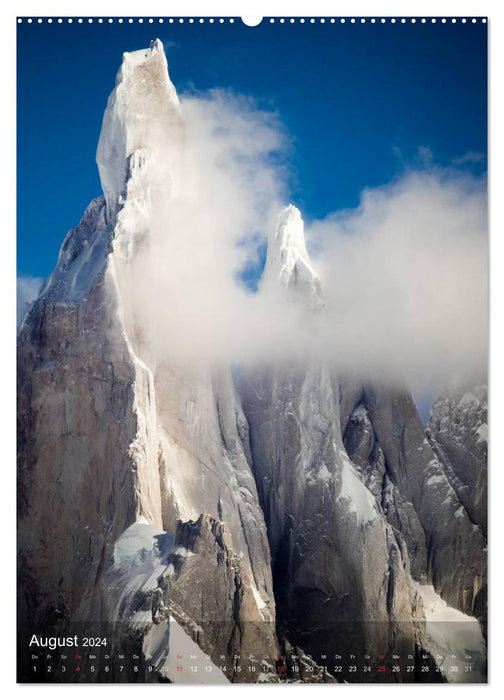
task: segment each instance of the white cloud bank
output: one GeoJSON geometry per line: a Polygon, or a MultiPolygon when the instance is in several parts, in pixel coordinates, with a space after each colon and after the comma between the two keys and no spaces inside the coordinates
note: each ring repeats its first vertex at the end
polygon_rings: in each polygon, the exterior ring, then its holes
{"type": "Polygon", "coordinates": [[[442,377],[478,373],[486,368],[488,324],[488,255],[486,186],[484,180],[452,170],[431,168],[421,171],[407,171],[391,184],[364,192],[358,209],[331,214],[322,221],[314,221],[309,227],[308,238],[316,252],[314,259],[322,277],[332,329],[328,342],[344,363],[356,364],[363,368],[396,370],[410,376],[437,381],[442,377]]]}
{"type": "Polygon", "coordinates": [[[160,202],[152,221],[152,244],[148,252],[138,257],[134,271],[134,311],[153,350],[153,361],[231,362],[237,365],[274,359],[286,362],[319,354],[339,368],[364,373],[392,373],[418,386],[434,385],[446,379],[485,371],[487,351],[487,223],[485,182],[455,169],[438,169],[427,163],[421,170],[407,170],[392,183],[363,193],[359,208],[329,214],[323,221],[311,221],[307,227],[308,247],[321,280],[328,312],[314,319],[272,294],[248,292],[237,273],[257,261],[259,248],[274,228],[276,216],[287,199],[285,156],[287,140],[276,115],[260,111],[253,102],[219,91],[201,96],[184,97],[181,101],[185,125],[184,182],[177,198],[160,202]]]}
{"type": "MultiPolygon", "coordinates": [[[[179,131],[160,137],[159,154],[175,147],[184,153],[178,164],[180,185],[173,196],[162,189],[152,189],[153,204],[148,246],[140,246],[124,282],[126,308],[151,363],[230,363],[234,365],[273,361],[286,363],[299,360],[323,359],[341,370],[382,377],[385,373],[408,381],[412,387],[426,391],[456,376],[466,378],[486,372],[488,307],[486,182],[454,168],[440,170],[429,163],[416,170],[406,170],[391,183],[363,192],[359,208],[336,212],[306,225],[306,236],[314,267],[320,276],[327,311],[314,315],[268,288],[252,293],[239,278],[246,266],[257,266],[261,247],[274,231],[277,215],[288,200],[288,150],[290,145],[277,114],[261,111],[252,100],[216,90],[202,95],[184,96],[181,101],[184,125],[181,150],[179,131]]],[[[42,280],[24,277],[18,279],[18,325],[38,291],[42,280]]],[[[156,182],[165,176],[152,171],[156,182]]]]}

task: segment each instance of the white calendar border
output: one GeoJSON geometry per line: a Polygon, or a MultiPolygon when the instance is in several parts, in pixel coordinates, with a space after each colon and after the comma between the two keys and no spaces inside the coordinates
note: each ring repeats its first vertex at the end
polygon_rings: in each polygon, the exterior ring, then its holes
{"type": "MultiPolygon", "coordinates": [[[[1,188],[4,251],[0,257],[0,298],[10,303],[4,305],[4,326],[0,344],[0,351],[7,391],[0,407],[1,442],[3,449],[2,479],[7,481],[2,518],[3,545],[7,548],[9,572],[1,581],[1,599],[7,609],[0,635],[5,676],[1,684],[11,696],[37,695],[37,699],[75,692],[79,695],[91,692],[99,698],[121,693],[168,692],[178,698],[192,697],[197,690],[197,686],[135,685],[72,685],[71,690],[68,685],[15,685],[15,468],[15,238],[15,112],[15,16],[99,16],[118,16],[125,14],[148,16],[280,16],[429,17],[489,16],[490,74],[490,143],[491,309],[490,477],[491,554],[490,599],[490,682],[488,686],[455,684],[447,686],[408,685],[407,691],[404,685],[340,686],[358,695],[370,692],[377,697],[406,692],[435,694],[495,694],[504,688],[504,674],[498,665],[503,653],[500,630],[503,621],[503,595],[499,594],[499,583],[504,577],[496,519],[501,509],[497,494],[504,493],[504,456],[502,447],[497,444],[504,421],[502,405],[504,401],[503,363],[504,349],[501,305],[504,301],[503,248],[504,235],[502,194],[504,187],[502,172],[503,164],[504,116],[500,72],[504,63],[504,12],[498,2],[441,1],[426,0],[422,2],[375,1],[303,2],[281,0],[237,2],[219,0],[211,3],[193,0],[168,2],[149,0],[143,2],[95,0],[70,2],[53,1],[45,3],[22,0],[18,2],[9,1],[1,8],[0,41],[3,92],[7,99],[2,108],[3,160],[8,175],[1,188]]],[[[336,686],[262,686],[260,693],[311,693],[314,689],[321,694],[339,692],[336,686]]],[[[205,686],[203,691],[207,699],[219,698],[228,693],[255,693],[257,686],[205,686]]]]}

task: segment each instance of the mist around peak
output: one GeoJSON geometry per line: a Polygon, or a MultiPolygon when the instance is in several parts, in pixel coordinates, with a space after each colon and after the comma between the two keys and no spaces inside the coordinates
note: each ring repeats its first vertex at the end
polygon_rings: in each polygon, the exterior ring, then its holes
{"type": "MultiPolygon", "coordinates": [[[[329,212],[323,220],[309,220],[305,226],[306,250],[301,216],[285,218],[289,199],[289,139],[278,115],[259,109],[253,100],[218,89],[204,94],[182,95],[180,100],[184,131],[183,185],[178,195],[155,207],[152,221],[153,241],[149,256],[139,256],[135,266],[135,303],[150,336],[155,356],[204,362],[224,362],[239,366],[254,363],[309,360],[317,357],[347,371],[368,375],[385,372],[406,379],[413,385],[437,385],[451,375],[484,372],[487,353],[487,225],[485,181],[462,171],[428,165],[402,171],[393,182],[362,192],[360,205],[356,209],[329,212]],[[275,246],[280,228],[295,227],[295,236],[283,235],[283,260],[297,258],[312,275],[325,308],[322,316],[310,314],[302,304],[294,304],[281,286],[259,280],[257,293],[252,293],[243,282],[244,272],[258,266],[266,242],[275,246]]],[[[272,256],[270,247],[265,276],[271,276],[272,256]]]]}

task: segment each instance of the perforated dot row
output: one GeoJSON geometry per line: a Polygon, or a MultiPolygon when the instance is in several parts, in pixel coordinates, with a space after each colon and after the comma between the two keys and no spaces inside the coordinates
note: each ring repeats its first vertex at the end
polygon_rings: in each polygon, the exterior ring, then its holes
{"type": "MultiPolygon", "coordinates": [[[[302,24],[307,23],[313,24],[317,22],[324,23],[328,22],[332,24],[337,23],[345,24],[347,22],[354,24],[358,22],[362,24],[369,23],[374,24],[378,22],[384,24],[388,22],[393,24],[398,23],[404,24],[409,23],[415,24],[416,22],[425,23],[430,22],[434,24],[438,21],[445,23],[449,22],[454,23],[460,22],[464,24],[470,22],[474,24],[478,22],[477,18],[468,19],[466,18],[452,18],[448,19],[444,18],[399,18],[338,18],[289,18],[288,20],[284,18],[270,18],[269,21],[272,25],[276,22],[283,23],[288,22],[293,24],[297,22],[302,24]]],[[[481,18],[481,23],[487,23],[486,18],[481,18]]]]}
{"type": "MultiPolygon", "coordinates": [[[[314,24],[318,22],[322,24],[327,22],[333,24],[338,22],[343,24],[347,22],[354,24],[358,22],[362,24],[369,23],[373,24],[378,23],[384,24],[388,22],[393,24],[398,23],[404,24],[409,23],[414,24],[418,22],[423,24],[430,23],[434,24],[438,22],[443,24],[460,22],[464,24],[469,23],[475,24],[479,21],[484,24],[488,21],[485,17],[480,19],[474,18],[399,18],[342,18],[338,19],[332,18],[270,18],[269,22],[273,24],[277,22],[281,24],[287,23],[314,24]]],[[[107,23],[130,24],[136,22],[140,24],[145,22],[152,24],[156,22],[160,24],[166,21],[171,24],[176,23],[198,23],[202,24],[206,22],[211,24],[216,23],[222,24],[226,22],[231,24],[235,23],[235,18],[195,18],[155,18],[110,18],[55,18],[17,18],[18,23],[28,22],[28,24],[35,23],[41,24],[45,22],[50,24],[54,22],[59,24],[66,23],[71,24],[75,22],[79,24],[87,23],[91,24],[95,22],[99,24],[107,23]]]]}

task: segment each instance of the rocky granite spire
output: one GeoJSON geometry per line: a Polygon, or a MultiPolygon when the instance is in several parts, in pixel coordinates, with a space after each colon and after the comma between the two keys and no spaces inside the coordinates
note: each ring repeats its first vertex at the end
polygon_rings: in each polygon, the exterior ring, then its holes
{"type": "Polygon", "coordinates": [[[322,309],[324,305],[321,294],[321,282],[310,261],[306,247],[304,231],[304,225],[300,212],[294,205],[290,204],[283,209],[279,215],[276,227],[269,240],[268,245],[266,262],[260,286],[265,289],[277,287],[279,283],[283,287],[291,292],[298,298],[302,298],[305,304],[314,309],[322,309]]]}
{"type": "Polygon", "coordinates": [[[169,77],[166,57],[160,39],[152,41],[149,49],[124,53],[121,67],[117,75],[115,88],[110,95],[104,115],[96,156],[103,192],[106,200],[108,220],[111,221],[124,197],[131,157],[152,156],[156,167],[150,170],[150,186],[164,182],[173,184],[177,169],[176,161],[180,154],[182,121],[177,93],[169,77]],[[159,182],[152,182],[153,178],[159,182]]]}
{"type": "MultiPolygon", "coordinates": [[[[288,640],[301,645],[316,657],[325,652],[332,656],[344,647],[352,648],[361,654],[387,653],[391,640],[404,653],[414,653],[415,645],[423,636],[413,621],[422,619],[422,608],[413,589],[409,571],[409,559],[404,541],[387,522],[379,503],[346,453],[341,434],[339,388],[327,363],[312,359],[292,366],[266,365],[242,373],[239,379],[239,389],[245,414],[250,427],[252,465],[267,526],[272,556],[279,629],[288,640]]],[[[290,301],[314,313],[324,308],[320,282],[306,251],[302,221],[299,211],[291,205],[280,214],[277,227],[270,240],[261,288],[271,292],[275,286],[292,292],[290,301]]]]}

